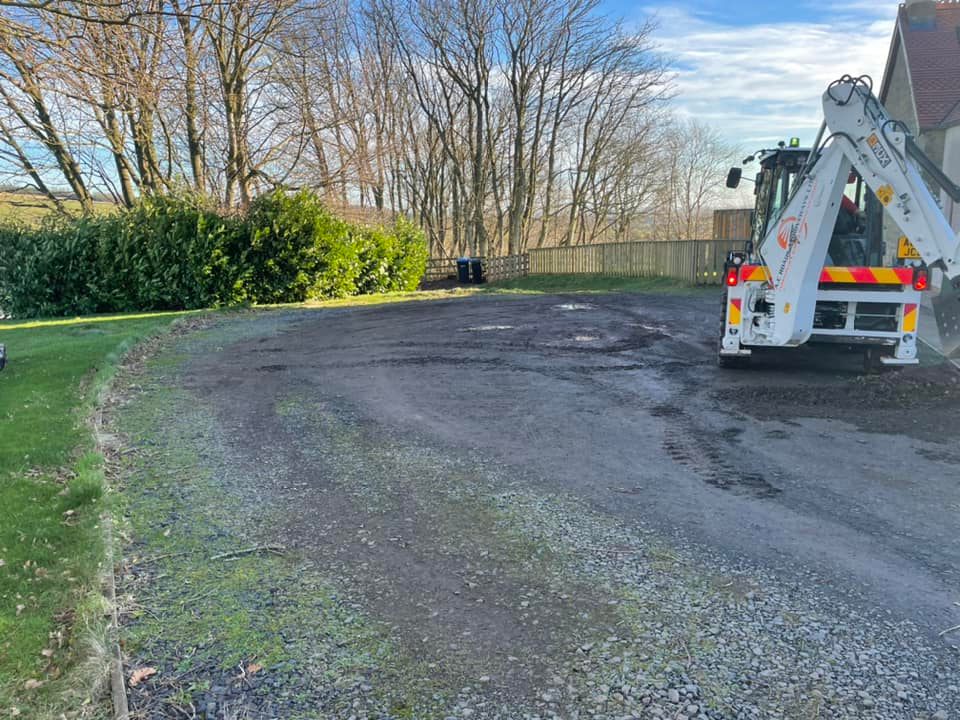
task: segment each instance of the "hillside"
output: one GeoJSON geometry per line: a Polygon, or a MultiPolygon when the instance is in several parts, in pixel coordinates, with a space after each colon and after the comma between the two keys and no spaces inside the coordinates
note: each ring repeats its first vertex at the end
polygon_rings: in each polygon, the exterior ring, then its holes
{"type": "MultiPolygon", "coordinates": [[[[46,215],[54,209],[53,203],[47,199],[37,194],[0,192],[0,221],[15,220],[30,223],[37,223],[46,215]]],[[[114,207],[113,203],[107,202],[98,202],[94,204],[98,212],[107,211],[114,207]]],[[[69,211],[79,211],[80,203],[74,200],[65,200],[65,205],[69,211]]]]}

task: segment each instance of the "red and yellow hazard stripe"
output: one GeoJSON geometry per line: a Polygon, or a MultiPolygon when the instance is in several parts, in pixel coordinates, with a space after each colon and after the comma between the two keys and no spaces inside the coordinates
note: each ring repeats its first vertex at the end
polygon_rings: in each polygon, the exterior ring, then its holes
{"type": "MultiPolygon", "coordinates": [[[[913,281],[914,273],[913,268],[905,267],[890,268],[878,267],[824,267],[821,273],[819,283],[849,284],[911,285],[913,281]]],[[[768,269],[764,266],[752,265],[746,265],[741,268],[741,282],[767,282],[770,277],[768,269]]]]}
{"type": "Polygon", "coordinates": [[[744,265],[741,269],[741,281],[746,282],[765,282],[769,280],[770,276],[766,266],[750,265],[744,265]]]}
{"type": "Polygon", "coordinates": [[[728,325],[733,326],[739,326],[741,322],[742,303],[742,299],[738,298],[732,298],[729,300],[728,317],[728,325]]]}
{"type": "Polygon", "coordinates": [[[822,272],[820,282],[825,283],[904,285],[912,284],[914,272],[913,268],[905,267],[892,268],[874,267],[825,267],[822,272]]]}
{"type": "Polygon", "coordinates": [[[901,325],[901,332],[906,333],[911,333],[916,332],[918,321],[918,305],[913,303],[908,303],[903,305],[903,313],[901,325]]]}

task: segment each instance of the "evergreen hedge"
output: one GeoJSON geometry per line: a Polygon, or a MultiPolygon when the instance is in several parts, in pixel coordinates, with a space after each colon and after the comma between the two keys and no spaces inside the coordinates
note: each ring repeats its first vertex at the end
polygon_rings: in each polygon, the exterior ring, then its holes
{"type": "Polygon", "coordinates": [[[316,195],[304,190],[292,195],[279,190],[256,199],[244,218],[220,213],[196,197],[177,194],[145,198],[135,207],[112,214],[67,218],[50,216],[38,227],[8,223],[0,225],[0,309],[15,317],[26,317],[155,310],[176,310],[249,304],[299,302],[306,300],[416,289],[426,265],[427,249],[422,232],[404,219],[385,229],[354,226],[331,215],[316,195]]]}

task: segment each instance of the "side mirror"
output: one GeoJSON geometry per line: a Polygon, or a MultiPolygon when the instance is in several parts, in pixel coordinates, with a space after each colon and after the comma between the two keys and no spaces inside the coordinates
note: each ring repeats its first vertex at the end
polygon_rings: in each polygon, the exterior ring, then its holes
{"type": "Polygon", "coordinates": [[[732,167],[729,171],[726,181],[726,188],[734,189],[739,186],[742,176],[742,169],[739,167],[732,167]]]}

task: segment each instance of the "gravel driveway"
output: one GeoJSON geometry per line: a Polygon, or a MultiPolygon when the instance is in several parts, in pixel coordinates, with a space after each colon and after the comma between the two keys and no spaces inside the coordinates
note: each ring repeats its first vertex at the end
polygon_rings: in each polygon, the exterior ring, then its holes
{"type": "Polygon", "coordinates": [[[751,371],[720,371],[713,363],[716,297],[701,294],[502,296],[244,316],[171,340],[144,366],[128,372],[112,423],[127,445],[124,493],[131,540],[121,578],[130,669],[150,666],[159,672],[130,690],[133,707],[144,717],[354,718],[960,718],[960,630],[941,634],[960,620],[960,373],[934,362],[894,374],[862,377],[860,356],[838,348],[812,348],[760,357],[751,371]]]}

